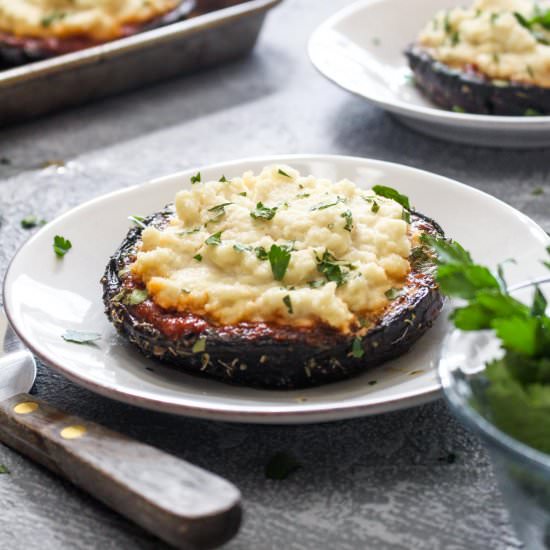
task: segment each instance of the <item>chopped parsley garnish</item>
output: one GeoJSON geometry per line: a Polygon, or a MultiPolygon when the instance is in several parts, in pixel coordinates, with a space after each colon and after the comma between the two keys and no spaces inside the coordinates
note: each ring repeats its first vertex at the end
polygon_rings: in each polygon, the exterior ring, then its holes
{"type": "Polygon", "coordinates": [[[196,228],[195,228],[188,230],[184,230],[178,233],[179,236],[193,234],[201,231],[200,227],[196,228]]]}
{"type": "Polygon", "coordinates": [[[181,293],[185,294],[189,294],[192,292],[189,289],[183,288],[181,289],[181,293]]]}
{"type": "Polygon", "coordinates": [[[546,30],[550,30],[550,8],[545,12],[539,9],[536,13],[535,16],[530,19],[526,19],[521,13],[515,12],[514,15],[519,23],[524,27],[529,30],[535,39],[540,43],[548,45],[548,40],[545,35],[538,27],[541,27],[546,30]]]}
{"type": "Polygon", "coordinates": [[[435,262],[431,255],[428,252],[426,246],[421,245],[412,248],[409,258],[409,261],[412,267],[417,271],[424,271],[431,268],[435,267],[435,262]]]}
{"type": "Polygon", "coordinates": [[[391,288],[385,292],[385,295],[388,300],[394,300],[400,296],[404,294],[402,289],[391,288]]]}
{"type": "Polygon", "coordinates": [[[296,199],[308,198],[311,195],[308,193],[303,193],[296,195],[296,199]]]}
{"type": "Polygon", "coordinates": [[[356,337],[353,341],[351,351],[351,355],[355,358],[362,358],[365,352],[362,346],[362,342],[360,337],[356,337]]]}
{"type": "Polygon", "coordinates": [[[321,279],[319,280],[310,281],[307,283],[310,288],[318,288],[324,286],[326,283],[326,281],[321,279]]]}
{"type": "Polygon", "coordinates": [[[456,105],[455,104],[452,108],[452,111],[456,113],[465,113],[465,111],[463,107],[456,105]]]}
{"type": "Polygon", "coordinates": [[[490,17],[490,21],[491,25],[493,25],[495,24],[497,19],[498,19],[500,14],[495,12],[493,13],[492,13],[490,17]]]}
{"type": "Polygon", "coordinates": [[[293,455],[285,452],[276,452],[269,460],[265,468],[265,474],[266,478],[276,480],[284,480],[291,474],[300,468],[301,468],[301,464],[296,459],[293,455]]]}
{"type": "Polygon", "coordinates": [[[251,212],[250,215],[252,218],[257,219],[271,220],[275,215],[277,211],[277,207],[271,208],[264,206],[262,202],[258,202],[254,211],[251,212]]]}
{"type": "Polygon", "coordinates": [[[405,222],[409,224],[411,223],[411,219],[410,214],[407,210],[403,209],[402,214],[402,218],[405,222]]]}
{"type": "Polygon", "coordinates": [[[30,229],[43,225],[47,223],[46,220],[42,219],[38,219],[38,217],[34,215],[29,215],[22,219],[20,223],[22,228],[25,229],[30,229]]]}
{"type": "Polygon", "coordinates": [[[533,189],[531,193],[534,196],[539,196],[543,194],[544,194],[544,188],[540,187],[537,187],[533,189]]]}
{"type": "Polygon", "coordinates": [[[62,336],[63,339],[68,342],[80,344],[88,344],[101,339],[101,334],[94,332],[86,332],[68,329],[62,336]]]}
{"type": "Polygon", "coordinates": [[[458,31],[454,31],[451,35],[451,44],[453,47],[457,45],[460,41],[460,37],[458,31]]]}
{"type": "Polygon", "coordinates": [[[290,295],[286,295],[283,299],[283,302],[285,305],[289,314],[293,314],[293,309],[291,301],[290,295]]]}
{"type": "Polygon", "coordinates": [[[345,219],[345,223],[344,228],[347,231],[351,232],[353,228],[353,223],[352,212],[349,210],[347,210],[340,215],[345,219]]]}
{"type": "Polygon", "coordinates": [[[529,65],[527,65],[526,68],[526,70],[530,77],[533,78],[535,77],[533,68],[529,65]]]}
{"type": "Polygon", "coordinates": [[[267,256],[270,263],[273,275],[275,280],[282,281],[284,277],[290,261],[291,253],[287,247],[273,244],[270,249],[267,256]]]}
{"type": "Polygon", "coordinates": [[[221,239],[222,231],[210,235],[205,241],[205,244],[212,246],[217,246],[221,244],[221,239]]]}
{"type": "Polygon", "coordinates": [[[201,337],[197,339],[192,347],[192,352],[195,353],[200,353],[205,351],[206,347],[206,337],[201,337]]]}
{"type": "Polygon", "coordinates": [[[406,209],[410,211],[410,204],[409,200],[407,196],[403,195],[396,190],[390,187],[379,185],[375,185],[372,189],[375,194],[379,196],[387,198],[393,200],[398,203],[406,209]]]}
{"type": "Polygon", "coordinates": [[[201,254],[197,254],[193,256],[193,259],[197,261],[197,262],[201,262],[203,258],[201,254]]]}
{"type": "Polygon", "coordinates": [[[2,464],[0,464],[0,474],[9,474],[10,472],[6,466],[2,464]]]}
{"type": "Polygon", "coordinates": [[[338,197],[336,201],[331,203],[322,203],[315,205],[310,208],[310,211],[321,210],[323,210],[337,205],[343,202],[345,202],[345,199],[338,197]]]}
{"type": "Polygon", "coordinates": [[[64,19],[67,15],[65,12],[57,11],[55,11],[50,14],[46,16],[41,19],[41,25],[45,28],[47,28],[57,21],[64,19]]]}
{"type": "Polygon", "coordinates": [[[143,223],[145,218],[141,216],[136,215],[132,215],[127,218],[136,225],[137,225],[142,228],[144,228],[147,226],[143,223]]]}
{"type": "Polygon", "coordinates": [[[247,245],[244,245],[240,243],[236,243],[233,245],[233,249],[239,252],[248,252],[252,250],[252,247],[247,245]]]}
{"type": "Polygon", "coordinates": [[[209,212],[224,212],[226,206],[232,205],[234,203],[230,202],[225,202],[227,203],[222,203],[214,206],[208,209],[209,212]]]}
{"type": "Polygon", "coordinates": [[[148,297],[148,293],[146,289],[134,289],[129,293],[125,294],[122,300],[124,304],[133,306],[138,305],[144,302],[148,297]]]}
{"type": "Polygon", "coordinates": [[[247,192],[245,191],[243,192],[238,193],[239,197],[240,196],[246,197],[247,196],[247,192]]]}
{"type": "MultiPolygon", "coordinates": [[[[219,178],[219,182],[221,182],[226,183],[230,181],[226,179],[225,175],[222,175],[220,179],[219,178]]],[[[200,179],[199,180],[200,182],[200,179]]]]}
{"type": "Polygon", "coordinates": [[[282,175],[286,177],[290,178],[293,176],[291,176],[287,173],[281,169],[278,169],[278,174],[282,175]]]}
{"type": "Polygon", "coordinates": [[[371,211],[374,213],[376,213],[380,210],[380,206],[377,202],[373,200],[372,203],[371,207],[371,211]]]}
{"type": "Polygon", "coordinates": [[[57,235],[54,237],[53,248],[55,253],[59,258],[64,257],[67,253],[72,247],[72,243],[66,239],[62,236],[57,235]]]}
{"type": "Polygon", "coordinates": [[[452,27],[450,23],[449,14],[450,13],[446,12],[444,18],[444,29],[446,34],[450,34],[452,30],[452,27]]]}
{"type": "Polygon", "coordinates": [[[256,255],[259,260],[264,261],[268,260],[268,253],[264,247],[260,246],[259,246],[254,249],[256,255]]]}
{"type": "Polygon", "coordinates": [[[201,173],[199,172],[197,172],[197,174],[193,176],[191,176],[190,181],[191,179],[191,184],[201,183],[201,173]]]}
{"type": "Polygon", "coordinates": [[[541,116],[541,113],[535,109],[529,108],[525,110],[524,115],[525,116],[541,116]]]}
{"type": "Polygon", "coordinates": [[[321,258],[319,258],[316,253],[317,270],[326,277],[327,281],[331,281],[336,282],[337,286],[344,284],[348,272],[342,267],[346,267],[349,269],[355,269],[353,265],[349,264],[342,264],[326,249],[321,258]]]}

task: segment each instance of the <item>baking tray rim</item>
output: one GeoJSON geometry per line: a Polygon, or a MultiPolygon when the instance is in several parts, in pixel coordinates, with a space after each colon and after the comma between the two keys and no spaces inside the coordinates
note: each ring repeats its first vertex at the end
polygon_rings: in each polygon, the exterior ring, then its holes
{"type": "Polygon", "coordinates": [[[162,27],[75,52],[7,69],[0,69],[0,89],[42,76],[47,76],[100,61],[127,53],[195,34],[243,17],[267,11],[279,4],[283,0],[248,0],[242,3],[217,10],[162,27]]]}

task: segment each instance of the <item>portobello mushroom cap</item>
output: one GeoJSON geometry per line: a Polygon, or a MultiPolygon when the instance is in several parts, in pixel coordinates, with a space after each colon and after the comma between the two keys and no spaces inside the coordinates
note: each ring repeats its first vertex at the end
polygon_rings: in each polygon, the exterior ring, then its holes
{"type": "MultiPolygon", "coordinates": [[[[10,65],[19,65],[30,62],[37,61],[60,55],[74,52],[99,45],[105,42],[98,42],[86,36],[79,36],[63,38],[51,37],[46,38],[38,37],[23,37],[0,31],[0,59],[10,65]]],[[[195,6],[197,0],[182,0],[178,7],[145,23],[124,25],[121,38],[130,36],[180,21],[186,18],[195,6]]]]}
{"type": "Polygon", "coordinates": [[[417,85],[426,96],[439,106],[449,110],[455,110],[478,114],[521,116],[528,114],[550,115],[550,88],[510,81],[493,80],[471,67],[463,70],[458,70],[436,60],[423,47],[413,44],[405,52],[417,85]]]}
{"type": "MultiPolygon", "coordinates": [[[[441,311],[444,300],[432,275],[433,257],[424,255],[422,262],[411,256],[411,269],[402,290],[374,320],[366,333],[364,327],[346,334],[320,322],[309,328],[261,322],[243,322],[233,325],[219,326],[205,317],[194,314],[163,309],[149,298],[139,304],[131,305],[124,298],[134,290],[144,288],[143,283],[133,278],[128,266],[135,260],[143,227],[133,227],[111,259],[101,280],[106,314],[121,335],[137,347],[143,354],[191,374],[204,376],[235,384],[274,389],[293,389],[314,386],[350,377],[405,353],[430,327],[441,311]]],[[[436,222],[416,212],[411,212],[411,223],[415,231],[443,236],[443,231],[436,222]]],[[[164,210],[145,219],[143,223],[162,229],[174,214],[173,206],[169,205],[164,210]]]]}

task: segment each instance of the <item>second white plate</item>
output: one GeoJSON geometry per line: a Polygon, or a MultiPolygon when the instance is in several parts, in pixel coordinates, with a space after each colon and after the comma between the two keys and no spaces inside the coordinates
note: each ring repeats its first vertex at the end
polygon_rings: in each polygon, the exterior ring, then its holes
{"type": "MultiPolygon", "coordinates": [[[[45,362],[75,382],[103,395],[132,404],[177,414],[221,420],[266,423],[299,423],[327,421],[385,412],[422,403],[438,396],[439,385],[435,370],[446,323],[444,313],[432,329],[405,356],[350,380],[301,391],[269,391],[233,386],[180,373],[146,359],[118,335],[104,315],[100,280],[107,262],[126,234],[129,215],[144,215],[162,209],[165,204],[172,201],[177,191],[190,185],[190,177],[196,173],[196,169],[113,193],[84,204],[45,226],[21,248],[10,265],[4,286],[4,304],[12,325],[29,348],[45,362]],[[60,337],[67,329],[98,332],[103,336],[95,345],[70,344],[60,337]],[[73,247],[62,260],[56,258],[51,247],[54,235],[62,235],[72,241],[73,247]]],[[[203,180],[239,175],[248,170],[258,171],[267,164],[286,163],[304,173],[337,180],[346,177],[366,188],[376,184],[389,185],[408,195],[416,209],[439,222],[448,234],[463,244],[479,260],[494,266],[504,259],[514,257],[518,262],[507,269],[511,283],[546,274],[538,259],[546,256],[545,248],[550,240],[543,230],[522,214],[489,195],[448,179],[404,166],[359,158],[330,156],[291,156],[248,159],[200,168],[203,180]]]]}
{"type": "Polygon", "coordinates": [[[322,74],[342,87],[364,98],[395,115],[405,124],[419,131],[441,139],[479,145],[518,148],[550,147],[550,116],[524,117],[511,117],[457,113],[439,109],[423,96],[413,84],[404,51],[430,19],[440,10],[453,8],[460,4],[459,0],[424,0],[415,2],[399,0],[360,0],[331,17],[314,32],[309,43],[309,54],[313,63],[322,74]]]}

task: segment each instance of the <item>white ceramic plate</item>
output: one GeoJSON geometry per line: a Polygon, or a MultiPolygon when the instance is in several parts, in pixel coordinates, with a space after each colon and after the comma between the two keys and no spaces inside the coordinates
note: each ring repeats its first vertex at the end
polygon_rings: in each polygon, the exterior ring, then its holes
{"type": "Polygon", "coordinates": [[[441,139],[480,145],[521,148],[550,146],[550,116],[526,117],[510,117],[456,113],[443,110],[435,106],[418,91],[410,79],[411,73],[403,52],[437,11],[460,6],[460,0],[422,0],[414,1],[392,0],[360,0],[332,16],[315,31],[309,42],[309,54],[313,63],[321,73],[345,89],[365,98],[382,108],[394,114],[405,124],[419,131],[441,139]]]}
{"type": "MultiPolygon", "coordinates": [[[[95,199],[65,214],[42,229],[24,245],[12,261],[5,280],[4,301],[8,316],[18,334],[37,356],[75,382],[101,394],[137,405],[178,414],[223,420],[270,423],[298,423],[326,421],[384,412],[425,402],[437,396],[439,387],[435,371],[440,343],[446,327],[445,316],[403,357],[353,379],[312,389],[296,391],[268,391],[232,386],[179,373],[146,359],[116,334],[104,314],[99,281],[109,258],[123,239],[129,227],[128,215],[153,213],[172,201],[176,192],[188,184],[195,169],[95,199]],[[103,338],[95,345],[78,345],[65,342],[61,337],[66,329],[100,332],[103,338]],[[74,247],[61,261],[52,252],[52,239],[58,234],[70,239],[74,247]]],[[[264,165],[276,162],[290,164],[302,173],[337,179],[346,177],[365,187],[380,183],[393,186],[409,196],[417,209],[440,222],[449,235],[457,239],[479,259],[493,265],[506,258],[515,257],[519,264],[510,267],[510,281],[515,282],[546,273],[537,259],[544,257],[549,239],[543,230],[525,216],[489,195],[448,179],[404,166],[357,158],[332,156],[291,156],[251,159],[200,168],[203,180],[238,175],[249,169],[259,171],[264,165]]]]}

